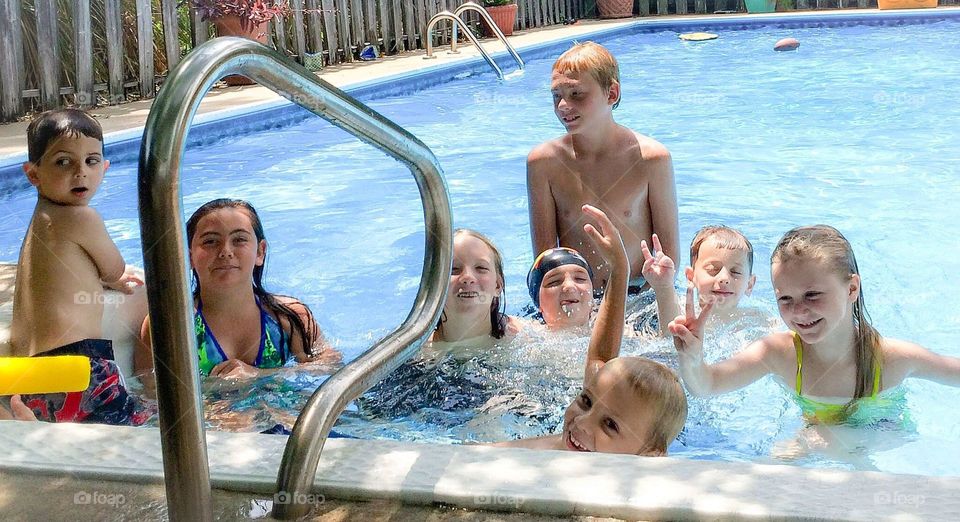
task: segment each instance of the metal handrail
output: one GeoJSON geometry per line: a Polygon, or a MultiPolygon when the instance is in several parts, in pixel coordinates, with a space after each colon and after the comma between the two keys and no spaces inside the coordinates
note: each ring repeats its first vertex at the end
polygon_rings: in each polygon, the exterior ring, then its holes
{"type": "Polygon", "coordinates": [[[142,241],[156,373],[168,511],[171,520],[212,521],[210,482],[200,400],[195,338],[192,325],[193,303],[188,286],[188,268],[180,184],[180,169],[187,132],[200,101],[215,81],[229,74],[241,74],[308,109],[407,165],[412,171],[422,197],[425,222],[425,253],[420,287],[409,315],[398,328],[326,381],[313,395],[298,419],[289,438],[278,476],[278,492],[286,492],[291,503],[276,505],[274,515],[284,519],[304,515],[310,506],[302,501],[312,486],[321,451],[331,426],[347,404],[415,353],[420,344],[426,340],[440,315],[452,262],[452,226],[449,200],[439,164],[431,151],[416,137],[287,58],[254,41],[238,38],[216,38],[194,49],[168,77],[153,104],[145,126],[140,157],[139,194],[142,241]]]}
{"type": "MultiPolygon", "coordinates": [[[[520,70],[524,70],[525,64],[515,49],[510,43],[499,27],[485,9],[476,3],[468,1],[457,8],[454,12],[455,17],[460,18],[464,12],[471,11],[478,12],[492,30],[497,38],[501,41],[517,63],[520,70]]],[[[457,40],[457,26],[455,23],[452,34],[451,52],[456,52],[457,40]]]]}
{"type": "Polygon", "coordinates": [[[499,79],[503,80],[504,76],[501,69],[487,52],[465,24],[465,22],[453,13],[446,10],[438,13],[430,19],[427,25],[426,36],[427,45],[425,59],[431,59],[436,58],[433,54],[433,44],[432,31],[437,22],[441,20],[448,19],[453,22],[454,31],[454,35],[452,47],[452,52],[456,52],[456,29],[458,25],[462,25],[468,38],[477,48],[488,64],[493,68],[499,79]]]}

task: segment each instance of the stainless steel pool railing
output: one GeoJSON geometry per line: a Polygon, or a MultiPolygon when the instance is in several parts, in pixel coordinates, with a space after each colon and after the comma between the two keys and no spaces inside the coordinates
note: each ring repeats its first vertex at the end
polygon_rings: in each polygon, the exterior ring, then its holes
{"type": "Polygon", "coordinates": [[[179,172],[189,127],[202,97],[217,80],[229,74],[243,74],[394,157],[411,168],[422,199],[425,222],[425,250],[421,284],[408,317],[396,329],[325,382],[313,395],[298,419],[289,438],[278,476],[278,488],[291,502],[276,504],[274,516],[291,519],[305,514],[311,506],[298,500],[309,498],[320,455],[330,427],[347,404],[411,356],[430,333],[441,312],[452,261],[452,229],[450,205],[440,166],[432,152],[418,138],[287,58],[254,41],[238,38],[216,38],[194,49],[169,76],[155,99],[145,126],[140,155],[138,189],[143,250],[156,373],[165,479],[169,518],[175,521],[212,521],[210,482],[201,404],[193,322],[193,303],[189,290],[188,267],[179,172]]]}
{"type": "Polygon", "coordinates": [[[477,48],[486,62],[490,65],[497,75],[499,79],[503,79],[504,75],[501,69],[465,24],[463,20],[450,11],[446,10],[436,14],[429,20],[426,30],[426,54],[425,59],[432,59],[436,58],[433,53],[433,39],[432,34],[434,26],[441,20],[450,20],[453,24],[454,30],[452,42],[451,52],[456,52],[456,31],[458,26],[463,26],[465,34],[468,38],[477,48]]]}
{"type": "MultiPolygon", "coordinates": [[[[525,66],[524,62],[517,52],[486,10],[475,2],[468,1],[459,6],[454,12],[455,16],[462,19],[463,13],[470,11],[479,13],[494,33],[497,38],[504,44],[507,50],[517,63],[520,70],[524,70],[525,66]]],[[[458,24],[454,24],[452,35],[451,52],[456,52],[457,40],[458,35],[457,30],[458,24]]]]}

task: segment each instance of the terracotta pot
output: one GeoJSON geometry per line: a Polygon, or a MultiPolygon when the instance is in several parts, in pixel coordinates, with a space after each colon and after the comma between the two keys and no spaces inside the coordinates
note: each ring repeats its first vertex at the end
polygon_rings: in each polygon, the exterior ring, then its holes
{"type": "MultiPolygon", "coordinates": [[[[212,21],[216,28],[218,36],[234,36],[241,37],[257,41],[263,44],[267,44],[268,38],[267,29],[268,31],[269,21],[262,22],[258,24],[250,24],[245,28],[241,26],[241,21],[239,17],[235,15],[225,15],[212,21]]],[[[242,75],[229,75],[223,79],[230,86],[254,85],[256,82],[242,75]]]]}
{"type": "Polygon", "coordinates": [[[597,0],[596,4],[598,9],[600,18],[618,18],[631,17],[633,14],[633,0],[597,0]]]}
{"type": "Polygon", "coordinates": [[[878,0],[878,9],[884,10],[893,9],[903,9],[926,8],[935,8],[938,4],[937,0],[878,0]]]}
{"type": "MultiPolygon", "coordinates": [[[[509,5],[486,7],[484,8],[504,35],[509,36],[513,34],[513,30],[516,20],[518,8],[517,4],[507,4],[509,5]]],[[[483,26],[485,36],[494,36],[493,30],[487,27],[485,22],[483,26]]]]}

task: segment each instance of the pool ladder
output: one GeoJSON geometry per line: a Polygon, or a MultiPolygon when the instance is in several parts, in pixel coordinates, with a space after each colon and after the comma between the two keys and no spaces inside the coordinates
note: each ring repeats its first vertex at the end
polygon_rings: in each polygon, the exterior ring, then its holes
{"type": "Polygon", "coordinates": [[[433,46],[433,28],[440,20],[449,20],[453,22],[450,53],[460,53],[457,49],[458,41],[458,27],[462,27],[466,36],[478,50],[484,59],[496,73],[499,79],[504,80],[503,71],[480,43],[461,17],[464,12],[471,11],[478,12],[492,30],[499,41],[503,42],[507,50],[518,64],[519,70],[524,70],[525,64],[515,49],[492,19],[485,9],[473,2],[465,2],[453,12],[447,10],[439,12],[429,20],[426,30],[426,54],[425,59],[434,59],[433,46]]]}
{"type": "Polygon", "coordinates": [[[309,498],[323,445],[336,419],[347,405],[413,355],[428,338],[440,316],[452,262],[452,228],[450,204],[440,165],[431,150],[415,136],[284,56],[252,40],[232,37],[213,39],[194,49],[166,79],[152,106],[144,130],[140,154],[138,186],[141,231],[158,392],[159,418],[169,519],[176,521],[212,521],[211,488],[199,387],[196,338],[193,332],[193,300],[189,290],[187,253],[180,186],[180,169],[190,123],[202,98],[216,80],[230,74],[243,74],[406,164],[413,174],[422,198],[425,223],[425,252],[420,286],[410,313],[400,326],[324,382],[312,396],[298,418],[286,446],[277,480],[277,492],[284,492],[292,502],[275,504],[273,515],[284,520],[304,516],[312,506],[297,500],[309,498]]]}

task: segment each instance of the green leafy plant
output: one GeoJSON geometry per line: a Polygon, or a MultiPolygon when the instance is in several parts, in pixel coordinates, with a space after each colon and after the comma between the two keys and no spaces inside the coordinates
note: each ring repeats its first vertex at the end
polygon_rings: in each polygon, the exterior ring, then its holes
{"type": "Polygon", "coordinates": [[[483,7],[491,7],[502,6],[511,4],[515,3],[514,0],[483,0],[483,7]]]}
{"type": "Polygon", "coordinates": [[[215,20],[227,15],[235,15],[240,19],[241,27],[245,29],[270,20],[275,16],[284,16],[291,12],[286,0],[190,0],[193,6],[204,21],[215,20]]]}

